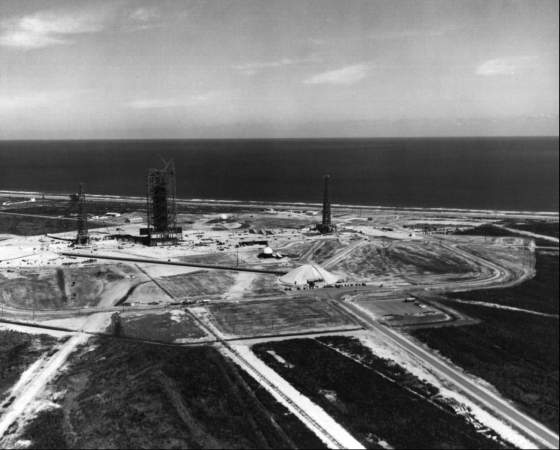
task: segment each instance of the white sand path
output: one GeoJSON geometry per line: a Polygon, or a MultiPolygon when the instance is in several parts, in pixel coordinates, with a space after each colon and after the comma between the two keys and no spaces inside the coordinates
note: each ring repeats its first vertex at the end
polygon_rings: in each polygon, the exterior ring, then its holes
{"type": "Polygon", "coordinates": [[[254,370],[247,370],[247,364],[240,363],[235,359],[235,355],[228,351],[224,351],[225,355],[229,357],[265,388],[274,398],[294,414],[330,448],[341,448],[363,449],[363,445],[358,441],[345,429],[320,407],[298,391],[277,373],[269,367],[252,352],[250,348],[244,345],[231,345],[234,349],[254,370]],[[283,395],[278,394],[279,389],[283,395]],[[263,377],[267,382],[263,383],[263,377]]]}
{"type": "MultiPolygon", "coordinates": [[[[65,342],[58,350],[58,351],[48,358],[42,357],[23,373],[19,380],[14,386],[10,393],[10,397],[14,397],[13,401],[2,414],[0,417],[0,447],[2,444],[2,439],[7,431],[13,423],[19,419],[25,418],[26,411],[31,408],[34,401],[51,381],[55,378],[58,372],[64,365],[69,357],[77,348],[77,347],[86,343],[91,335],[83,333],[77,333],[65,342]]],[[[100,313],[90,316],[88,321],[84,325],[84,331],[99,331],[105,329],[109,322],[110,318],[110,313],[100,313]]]]}
{"type": "Polygon", "coordinates": [[[492,303],[481,301],[473,301],[451,298],[446,299],[456,303],[469,304],[479,306],[505,310],[525,313],[544,317],[555,318],[559,318],[559,315],[555,314],[551,314],[527,309],[509,306],[500,304],[492,303]]]}
{"type": "Polygon", "coordinates": [[[517,234],[524,235],[535,238],[539,238],[545,240],[559,244],[559,238],[554,237],[546,235],[539,234],[532,232],[524,230],[517,229],[506,227],[501,225],[497,225],[498,227],[503,229],[517,234]]]}
{"type": "MultiPolygon", "coordinates": [[[[360,336],[360,341],[373,352],[376,356],[393,361],[423,381],[436,387],[442,397],[463,406],[465,412],[471,415],[479,422],[496,433],[504,439],[519,448],[526,449],[535,448],[535,444],[526,438],[507,424],[503,422],[452,388],[450,384],[419,359],[389,341],[382,336],[378,336],[372,329],[368,334],[360,336]]],[[[493,387],[483,380],[477,380],[481,385],[493,387]]]]}
{"type": "Polygon", "coordinates": [[[35,397],[40,393],[56,374],[59,369],[66,361],[69,355],[75,350],[77,346],[87,341],[87,335],[81,333],[72,337],[51,357],[45,360],[38,360],[39,364],[35,363],[22,375],[23,382],[20,380],[12,391],[10,395],[16,398],[0,418],[0,437],[3,437],[8,429],[25,410],[35,397]]]}

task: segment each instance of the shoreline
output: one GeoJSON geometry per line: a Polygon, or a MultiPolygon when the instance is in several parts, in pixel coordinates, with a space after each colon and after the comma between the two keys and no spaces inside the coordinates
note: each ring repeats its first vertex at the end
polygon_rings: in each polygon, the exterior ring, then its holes
{"type": "MultiPolygon", "coordinates": [[[[335,209],[350,209],[366,211],[375,211],[424,212],[473,215],[478,214],[493,216],[533,216],[558,219],[560,211],[544,211],[510,210],[489,209],[437,207],[391,206],[344,204],[332,202],[331,207],[335,209]]],[[[177,197],[176,202],[183,205],[228,206],[259,208],[272,207],[283,208],[296,208],[300,209],[311,208],[321,208],[322,202],[292,202],[270,201],[235,200],[190,198],[181,198],[177,197]]],[[[47,192],[16,190],[0,190],[0,197],[19,196],[52,200],[67,199],[71,192],[47,192]]],[[[114,202],[146,203],[145,197],[135,196],[104,194],[86,194],[87,199],[114,202]]]]}

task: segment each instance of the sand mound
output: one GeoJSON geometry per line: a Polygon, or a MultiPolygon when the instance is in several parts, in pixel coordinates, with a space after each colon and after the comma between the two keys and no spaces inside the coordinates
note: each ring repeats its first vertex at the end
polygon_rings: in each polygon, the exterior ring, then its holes
{"type": "Polygon", "coordinates": [[[305,264],[291,271],[279,279],[283,283],[293,285],[304,285],[310,282],[322,282],[328,284],[336,283],[340,278],[316,264],[305,264]]]}

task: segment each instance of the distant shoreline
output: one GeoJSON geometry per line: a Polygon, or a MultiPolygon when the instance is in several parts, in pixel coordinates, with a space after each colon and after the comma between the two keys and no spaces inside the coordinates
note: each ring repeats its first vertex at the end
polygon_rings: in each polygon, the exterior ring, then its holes
{"type": "MultiPolygon", "coordinates": [[[[553,218],[559,219],[559,211],[498,210],[490,209],[477,209],[434,207],[411,207],[363,205],[332,203],[333,209],[351,209],[364,211],[427,212],[445,214],[456,214],[498,216],[513,216],[553,218]]],[[[322,203],[314,202],[288,202],[209,199],[193,198],[181,198],[177,197],[176,202],[183,205],[230,206],[257,208],[295,208],[299,209],[320,208],[322,203]]],[[[55,200],[65,199],[69,198],[70,192],[46,192],[15,190],[0,190],[0,197],[7,197],[12,196],[41,198],[55,200]]],[[[87,194],[88,199],[116,202],[145,203],[145,197],[98,194],[87,194]]]]}
{"type": "Polygon", "coordinates": [[[0,190],[43,192],[51,194],[73,192],[80,183],[85,183],[87,193],[141,197],[145,194],[147,169],[161,167],[163,160],[173,160],[175,165],[177,196],[184,199],[252,204],[315,204],[322,200],[323,175],[329,173],[332,178],[332,200],[338,204],[367,208],[430,208],[434,210],[494,211],[517,212],[558,212],[558,140],[554,138],[508,138],[367,139],[332,139],[194,140],[51,141],[10,143],[0,142],[0,190]]]}
{"type": "Polygon", "coordinates": [[[454,135],[444,136],[416,135],[414,136],[368,136],[334,137],[323,136],[317,137],[242,137],[228,137],[216,138],[200,137],[196,138],[182,137],[156,137],[152,138],[132,137],[86,138],[26,138],[0,139],[0,143],[11,142],[100,142],[123,141],[137,142],[178,141],[287,141],[320,141],[325,140],[329,141],[336,140],[408,140],[469,139],[554,139],[558,140],[560,135],[519,135],[515,136],[511,135],[454,135]]]}

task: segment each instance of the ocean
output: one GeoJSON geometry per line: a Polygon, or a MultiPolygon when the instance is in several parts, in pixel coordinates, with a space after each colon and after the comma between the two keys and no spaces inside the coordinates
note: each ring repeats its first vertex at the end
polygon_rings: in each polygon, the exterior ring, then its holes
{"type": "Polygon", "coordinates": [[[53,193],[75,192],[80,181],[85,183],[86,193],[145,196],[147,169],[162,166],[162,159],[174,159],[177,175],[177,196],[183,198],[271,201],[320,202],[322,197],[322,175],[331,173],[332,202],[365,205],[547,211],[559,211],[559,144],[558,137],[507,138],[284,139],[280,140],[103,140],[81,141],[0,141],[0,190],[29,190],[53,193]]]}

